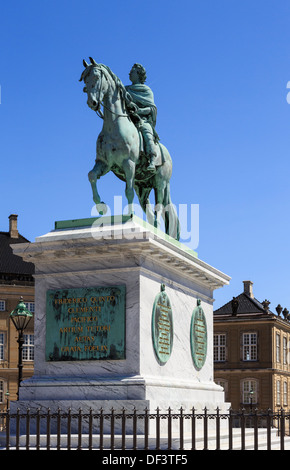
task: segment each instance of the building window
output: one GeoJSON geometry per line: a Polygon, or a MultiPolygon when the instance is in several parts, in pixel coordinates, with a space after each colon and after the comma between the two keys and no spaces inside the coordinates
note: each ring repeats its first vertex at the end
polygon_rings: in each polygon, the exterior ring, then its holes
{"type": "Polygon", "coordinates": [[[287,338],[285,337],[283,337],[283,364],[287,364],[287,338]]]}
{"type": "Polygon", "coordinates": [[[286,406],[287,406],[288,402],[287,384],[287,383],[285,380],[283,383],[283,405],[286,406]]]}
{"type": "Polygon", "coordinates": [[[276,333],[276,362],[280,362],[280,334],[276,333]]]}
{"type": "Polygon", "coordinates": [[[244,333],[243,336],[243,360],[246,361],[253,361],[257,360],[257,333],[244,333]]]}
{"type": "Polygon", "coordinates": [[[215,334],[214,337],[214,361],[217,362],[221,362],[226,360],[226,335],[224,334],[215,334]]]}
{"type": "Polygon", "coordinates": [[[25,302],[25,305],[28,310],[32,313],[35,313],[35,303],[33,302],[25,302]]]}
{"type": "Polygon", "coordinates": [[[0,311],[5,311],[6,309],[6,302],[4,300],[0,300],[0,311]]]}
{"type": "Polygon", "coordinates": [[[1,333],[0,331],[0,361],[3,360],[4,360],[4,333],[1,333]]]}
{"type": "Polygon", "coordinates": [[[277,380],[276,385],[276,403],[277,405],[281,405],[281,384],[280,380],[277,380]]]}
{"type": "Polygon", "coordinates": [[[257,403],[257,381],[254,379],[247,379],[249,380],[244,380],[242,383],[242,403],[244,404],[248,404],[252,405],[257,403]]]}
{"type": "Polygon", "coordinates": [[[30,334],[25,334],[24,337],[23,352],[23,356],[22,354],[23,361],[33,361],[34,359],[34,335],[30,334]]]}

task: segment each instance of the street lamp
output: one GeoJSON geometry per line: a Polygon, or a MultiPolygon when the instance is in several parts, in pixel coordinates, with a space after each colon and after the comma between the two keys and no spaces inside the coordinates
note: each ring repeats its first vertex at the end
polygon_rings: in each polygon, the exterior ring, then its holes
{"type": "Polygon", "coordinates": [[[19,389],[22,379],[22,371],[23,367],[22,362],[22,354],[24,341],[23,334],[24,331],[28,325],[33,315],[26,307],[22,297],[21,297],[19,302],[16,308],[10,313],[10,317],[15,327],[18,332],[18,364],[18,387],[17,396],[19,401],[19,389]]]}

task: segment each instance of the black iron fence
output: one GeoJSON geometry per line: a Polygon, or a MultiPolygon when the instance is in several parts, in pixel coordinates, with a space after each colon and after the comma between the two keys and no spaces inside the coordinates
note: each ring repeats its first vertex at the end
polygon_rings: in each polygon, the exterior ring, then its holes
{"type": "Polygon", "coordinates": [[[193,408],[190,413],[185,413],[182,408],[175,414],[170,408],[164,413],[157,409],[155,413],[151,413],[146,409],[141,413],[134,410],[130,413],[124,409],[120,413],[112,409],[108,414],[101,409],[97,411],[90,409],[87,413],[80,409],[76,412],[69,409],[65,411],[58,409],[55,413],[48,409],[44,412],[40,409],[32,412],[29,408],[25,412],[18,410],[13,413],[9,410],[0,412],[0,450],[53,450],[70,449],[83,450],[161,450],[218,450],[222,449],[233,450],[259,449],[272,450],[273,445],[283,451],[290,440],[290,414],[282,409],[276,412],[272,411],[246,410],[222,412],[217,408],[214,412],[209,412],[206,408],[200,413],[193,408]]]}

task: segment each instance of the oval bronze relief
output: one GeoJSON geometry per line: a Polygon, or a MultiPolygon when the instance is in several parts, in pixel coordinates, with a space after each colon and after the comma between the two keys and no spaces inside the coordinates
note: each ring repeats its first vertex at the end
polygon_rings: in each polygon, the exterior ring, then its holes
{"type": "Polygon", "coordinates": [[[173,343],[173,323],[172,310],[170,300],[165,290],[165,286],[163,283],[161,286],[161,292],[156,296],[153,307],[152,318],[152,337],[154,349],[156,355],[161,364],[165,364],[170,357],[172,351],[173,343]]]}
{"type": "Polygon", "coordinates": [[[201,301],[199,298],[197,301],[197,307],[193,311],[191,322],[190,333],[191,351],[194,364],[197,370],[200,370],[204,365],[206,359],[207,353],[207,327],[205,315],[203,310],[201,306],[201,301]]]}

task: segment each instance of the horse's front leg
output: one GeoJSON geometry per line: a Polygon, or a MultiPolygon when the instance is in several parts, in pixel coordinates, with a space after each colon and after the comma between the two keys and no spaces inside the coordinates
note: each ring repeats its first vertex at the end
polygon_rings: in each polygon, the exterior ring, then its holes
{"type": "Polygon", "coordinates": [[[133,203],[134,197],[134,189],[135,167],[135,163],[131,160],[125,160],[123,164],[123,169],[125,174],[126,182],[126,186],[125,193],[128,203],[128,215],[132,215],[134,212],[134,207],[133,203]]]}
{"type": "Polygon", "coordinates": [[[93,169],[88,173],[88,177],[91,184],[93,195],[93,199],[96,205],[97,210],[100,214],[101,215],[106,214],[107,210],[107,207],[105,203],[100,201],[102,200],[101,199],[97,189],[97,181],[100,177],[104,175],[109,171],[109,167],[108,166],[105,162],[101,160],[97,160],[93,169]]]}

